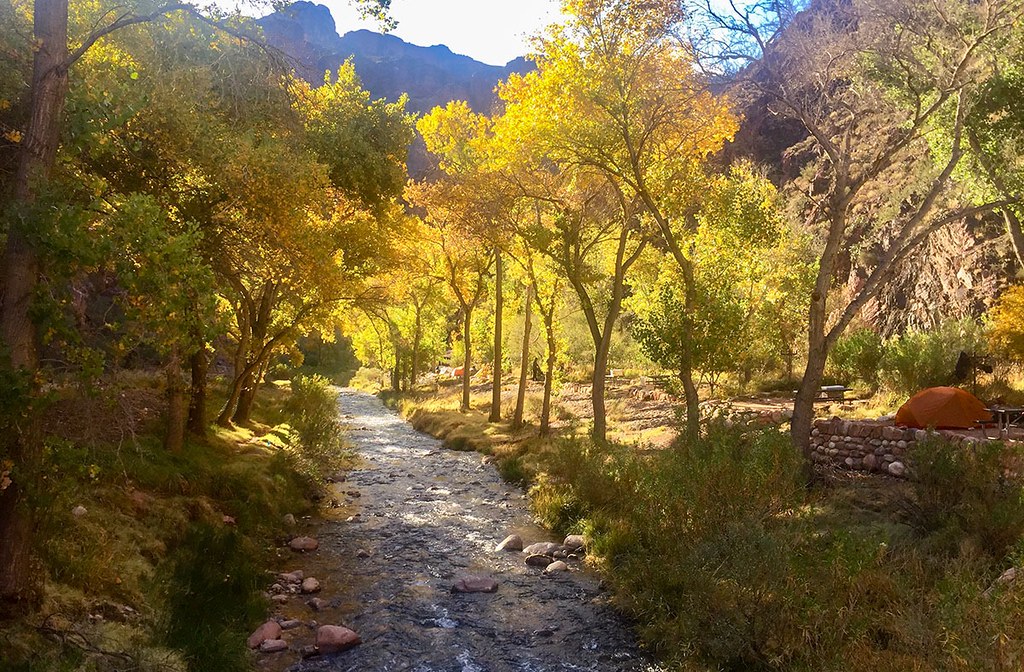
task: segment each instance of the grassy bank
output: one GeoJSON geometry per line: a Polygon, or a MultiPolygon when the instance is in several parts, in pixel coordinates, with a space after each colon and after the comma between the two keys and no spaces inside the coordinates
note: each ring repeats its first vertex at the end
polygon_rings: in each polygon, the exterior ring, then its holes
{"type": "MultiPolygon", "coordinates": [[[[38,514],[37,540],[44,594],[38,612],[0,623],[0,670],[211,670],[247,670],[252,664],[244,639],[266,613],[266,571],[276,567],[280,544],[290,535],[282,518],[286,512],[298,516],[311,510],[317,482],[299,435],[312,424],[300,416],[312,395],[307,392],[297,404],[288,384],[266,385],[258,400],[251,424],[231,429],[213,427],[207,439],[190,439],[180,453],[170,454],[161,445],[160,379],[137,376],[103,381],[88,393],[70,388],[60,393],[50,408],[46,443],[48,471],[32,502],[38,514]]],[[[213,395],[211,410],[222,400],[213,395]]]]}
{"type": "Polygon", "coordinates": [[[568,435],[544,442],[501,425],[487,425],[483,410],[461,415],[440,398],[423,393],[391,400],[419,427],[444,438],[449,444],[493,454],[503,472],[530,483],[534,515],[557,532],[586,534],[594,561],[604,570],[619,605],[635,618],[643,638],[673,670],[1017,670],[1024,664],[1024,588],[996,581],[1008,567],[1019,565],[1024,554],[1024,508],[1019,477],[1007,477],[998,465],[1010,456],[996,446],[968,454],[939,444],[923,445],[914,457],[920,477],[912,483],[884,477],[826,473],[821,484],[808,491],[798,479],[799,465],[785,435],[777,431],[743,434],[716,426],[698,446],[646,451],[622,444],[599,445],[568,435]]]}

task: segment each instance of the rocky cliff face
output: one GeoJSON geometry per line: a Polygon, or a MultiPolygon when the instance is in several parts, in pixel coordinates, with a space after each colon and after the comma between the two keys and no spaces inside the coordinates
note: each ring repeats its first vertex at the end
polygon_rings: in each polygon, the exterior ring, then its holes
{"type": "Polygon", "coordinates": [[[455,54],[443,45],[423,47],[410,44],[396,37],[359,29],[339,36],[332,16],[325,6],[299,0],[283,10],[259,19],[268,41],[293,59],[297,73],[312,84],[322,82],[325,72],[334,72],[345,59],[352,57],[358,74],[373,96],[394,100],[404,93],[409,95],[408,110],[421,113],[453,100],[465,100],[478,112],[490,112],[495,102],[494,86],[513,72],[523,73],[532,69],[532,64],[521,57],[502,67],[484,64],[464,55],[455,54]]]}

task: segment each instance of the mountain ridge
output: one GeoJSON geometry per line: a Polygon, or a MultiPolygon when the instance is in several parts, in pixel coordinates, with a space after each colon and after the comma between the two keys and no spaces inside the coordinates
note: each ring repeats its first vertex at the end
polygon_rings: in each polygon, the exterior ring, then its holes
{"type": "Polygon", "coordinates": [[[529,72],[535,66],[524,58],[513,59],[504,66],[489,65],[455,52],[443,44],[427,46],[413,45],[396,36],[360,29],[340,34],[328,7],[303,0],[298,0],[287,7],[257,20],[270,44],[293,59],[297,74],[313,84],[321,83],[326,72],[334,72],[350,57],[364,86],[376,98],[395,100],[404,93],[408,95],[407,110],[421,114],[452,100],[464,100],[477,112],[490,113],[496,103],[495,86],[511,74],[529,72]]]}

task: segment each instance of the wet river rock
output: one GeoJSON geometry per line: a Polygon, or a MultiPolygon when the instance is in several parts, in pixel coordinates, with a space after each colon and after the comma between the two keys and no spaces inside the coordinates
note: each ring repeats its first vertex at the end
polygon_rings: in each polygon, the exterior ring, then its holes
{"type": "MultiPolygon", "coordinates": [[[[415,430],[371,395],[346,389],[340,393],[341,409],[349,424],[348,438],[362,459],[342,485],[334,485],[334,496],[348,502],[318,527],[319,551],[313,559],[316,574],[326,580],[317,620],[344,624],[363,644],[334,655],[321,655],[290,663],[293,671],[382,672],[547,672],[564,671],[627,672],[645,669],[634,637],[599,585],[599,577],[587,570],[561,573],[558,580],[547,580],[525,564],[522,553],[495,553],[495,541],[513,533],[530,540],[550,539],[550,535],[532,523],[523,494],[511,491],[492,466],[481,464],[478,454],[442,450],[440,442],[415,430]],[[495,593],[451,593],[459,579],[487,576],[501,586],[495,593]]],[[[310,618],[296,602],[279,609],[290,618],[310,618]]],[[[311,641],[291,640],[294,651],[307,651],[311,641]]],[[[551,540],[549,553],[567,548],[551,540]]],[[[327,633],[322,625],[315,635],[322,643],[327,633]]]]}

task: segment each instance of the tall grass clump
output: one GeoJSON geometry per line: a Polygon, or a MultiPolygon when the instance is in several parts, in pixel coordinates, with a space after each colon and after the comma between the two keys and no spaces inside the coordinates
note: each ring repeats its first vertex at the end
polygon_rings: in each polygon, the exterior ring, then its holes
{"type": "Polygon", "coordinates": [[[338,416],[338,394],[327,379],[319,375],[299,375],[292,378],[291,388],[292,392],[284,410],[298,444],[295,455],[298,467],[302,472],[315,480],[321,479],[324,474],[339,467],[345,453],[343,435],[338,416]]]}
{"type": "Polygon", "coordinates": [[[898,505],[889,513],[849,508],[826,487],[809,491],[803,484],[799,459],[785,435],[772,431],[745,433],[713,426],[697,444],[644,454],[631,447],[563,440],[530,494],[538,518],[559,530],[585,533],[591,554],[605,568],[619,603],[635,617],[642,636],[671,666],[686,670],[1016,670],[1024,658],[1021,598],[1024,589],[985,590],[1023,550],[1013,498],[995,491],[987,457],[970,466],[973,475],[944,480],[946,484],[969,483],[961,499],[950,506],[940,502],[928,528],[907,522],[898,505]],[[987,553],[972,553],[967,538],[980,533],[987,553]]]}
{"type": "Polygon", "coordinates": [[[259,591],[266,578],[256,560],[258,555],[244,537],[232,529],[219,528],[209,525],[198,525],[191,531],[171,558],[169,579],[167,583],[166,644],[180,651],[187,662],[190,672],[245,672],[252,669],[245,638],[266,613],[267,603],[259,591]]]}

